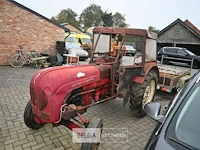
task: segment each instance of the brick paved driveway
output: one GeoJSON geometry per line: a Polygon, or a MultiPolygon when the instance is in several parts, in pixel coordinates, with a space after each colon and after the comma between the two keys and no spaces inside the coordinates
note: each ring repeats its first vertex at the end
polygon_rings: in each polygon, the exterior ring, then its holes
{"type": "MultiPolygon", "coordinates": [[[[23,113],[26,105],[30,98],[29,91],[29,82],[31,77],[36,71],[36,69],[26,67],[18,68],[14,68],[7,66],[5,67],[1,66],[0,69],[0,150],[21,150],[19,149],[28,150],[33,150],[37,149],[48,150],[52,149],[57,150],[67,149],[72,150],[76,150],[80,149],[80,144],[72,143],[71,131],[67,128],[63,126],[53,127],[48,124],[42,128],[38,130],[34,130],[30,129],[24,124],[23,117],[23,113]]],[[[114,140],[113,138],[108,141],[109,139],[100,145],[99,150],[117,150],[115,149],[124,150],[129,149],[133,150],[142,149],[144,146],[152,131],[155,124],[149,117],[145,117],[141,119],[133,117],[128,107],[122,107],[122,99],[116,99],[92,107],[88,109],[87,113],[84,114],[84,116],[89,118],[98,117],[102,118],[104,122],[104,128],[128,128],[128,143],[124,143],[121,141],[114,140]]],[[[163,106],[168,104],[169,100],[174,96],[172,94],[168,94],[159,92],[158,93],[155,98],[157,101],[162,99],[161,103],[163,106]]]]}

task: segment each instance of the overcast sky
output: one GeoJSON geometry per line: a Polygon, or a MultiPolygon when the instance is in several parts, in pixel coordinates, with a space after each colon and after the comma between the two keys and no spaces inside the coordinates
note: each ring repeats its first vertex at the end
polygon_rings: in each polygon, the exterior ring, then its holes
{"type": "Polygon", "coordinates": [[[191,22],[198,28],[200,29],[200,0],[14,0],[48,18],[55,16],[63,9],[71,8],[74,11],[79,15],[80,15],[82,11],[92,3],[100,6],[103,11],[113,12],[111,13],[119,12],[125,16],[126,22],[131,26],[129,27],[146,29],[150,26],[157,27],[155,28],[161,30],[174,21],[179,18],[183,21],[187,19],[191,22]]]}

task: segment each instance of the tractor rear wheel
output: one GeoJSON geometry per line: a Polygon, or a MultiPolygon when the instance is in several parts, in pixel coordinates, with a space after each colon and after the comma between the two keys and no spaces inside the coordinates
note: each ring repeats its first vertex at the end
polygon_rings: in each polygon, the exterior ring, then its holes
{"type": "Polygon", "coordinates": [[[34,119],[34,114],[32,113],[31,102],[32,101],[29,101],[26,106],[24,113],[24,121],[27,127],[28,126],[30,128],[34,129],[38,129],[42,127],[44,125],[42,124],[38,124],[34,119]]]}
{"type": "Polygon", "coordinates": [[[131,90],[130,104],[130,108],[132,111],[134,116],[138,117],[142,117],[146,115],[145,111],[143,109],[146,104],[153,101],[155,94],[155,93],[157,86],[157,76],[155,72],[151,71],[147,74],[147,75],[143,83],[144,84],[135,83],[135,81],[132,85],[131,90]]]}
{"type": "MultiPolygon", "coordinates": [[[[99,129],[100,134],[102,133],[103,125],[103,120],[99,118],[93,118],[89,123],[85,132],[85,136],[86,135],[90,134],[91,135],[95,134],[95,136],[97,131],[97,134],[99,129]],[[91,128],[93,129],[90,129],[91,128]],[[94,130],[95,129],[97,130],[94,130]]],[[[91,139],[85,138],[82,144],[81,149],[82,150],[97,150],[100,143],[97,141],[96,143],[95,140],[93,144],[92,142],[94,141],[90,141],[94,139],[91,139]],[[89,141],[87,144],[88,139],[89,141]]],[[[100,136],[101,138],[101,134],[100,136]]]]}

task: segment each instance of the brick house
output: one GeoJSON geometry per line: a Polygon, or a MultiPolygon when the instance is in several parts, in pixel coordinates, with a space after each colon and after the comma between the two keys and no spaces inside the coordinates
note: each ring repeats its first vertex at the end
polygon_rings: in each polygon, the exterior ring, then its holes
{"type": "Polygon", "coordinates": [[[176,20],[170,24],[165,28],[158,33],[158,41],[157,39],[158,50],[162,47],[166,46],[183,47],[184,47],[190,50],[195,53],[195,54],[200,55],[200,30],[196,27],[188,20],[183,21],[179,19],[176,20]]]}
{"type": "Polygon", "coordinates": [[[16,53],[17,48],[18,49],[19,45],[23,46],[23,50],[25,51],[36,50],[43,51],[47,49],[54,49],[55,51],[55,47],[56,41],[63,41],[64,39],[64,35],[65,31],[69,31],[70,30],[66,28],[54,22],[53,22],[47,18],[12,0],[0,0],[0,34],[1,32],[0,41],[0,65],[7,65],[8,63],[8,59],[9,55],[16,53]]]}

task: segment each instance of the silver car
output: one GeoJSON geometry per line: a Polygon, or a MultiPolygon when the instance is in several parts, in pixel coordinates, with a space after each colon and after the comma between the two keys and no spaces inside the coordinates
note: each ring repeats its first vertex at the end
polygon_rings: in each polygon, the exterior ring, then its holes
{"type": "Polygon", "coordinates": [[[79,56],[80,61],[81,60],[85,60],[88,59],[88,52],[84,50],[79,46],[76,44],[67,42],[66,41],[65,46],[68,51],[68,54],[73,54],[71,55],[76,54],[74,55],[79,56]]]}
{"type": "Polygon", "coordinates": [[[126,51],[126,56],[134,56],[136,54],[137,50],[131,45],[124,45],[124,47],[126,51]]]}

